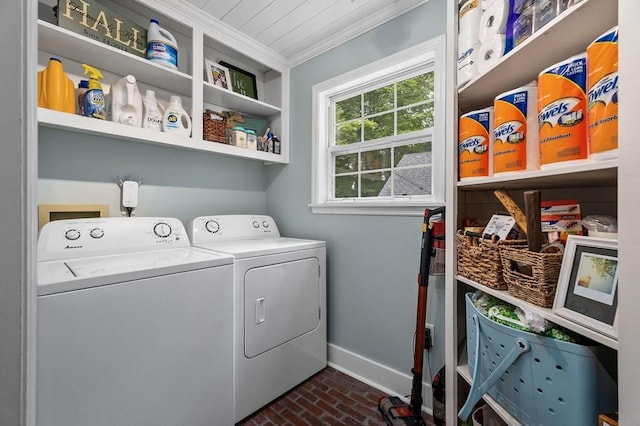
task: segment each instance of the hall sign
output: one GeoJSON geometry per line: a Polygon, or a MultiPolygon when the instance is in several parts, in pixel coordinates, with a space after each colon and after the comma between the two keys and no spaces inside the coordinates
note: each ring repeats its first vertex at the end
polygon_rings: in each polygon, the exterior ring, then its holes
{"type": "Polygon", "coordinates": [[[58,24],[61,27],[103,43],[139,56],[146,57],[147,29],[117,14],[106,7],[93,0],[88,1],[82,0],[58,0],[57,10],[58,24]]]}

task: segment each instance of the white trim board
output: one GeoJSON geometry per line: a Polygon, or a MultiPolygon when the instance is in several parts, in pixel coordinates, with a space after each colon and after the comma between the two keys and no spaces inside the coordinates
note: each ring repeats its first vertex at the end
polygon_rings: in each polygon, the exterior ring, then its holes
{"type": "MultiPolygon", "coordinates": [[[[412,380],[411,376],[393,369],[348,350],[332,344],[328,344],[328,362],[329,366],[360,381],[377,389],[390,396],[398,396],[406,402],[409,400],[405,396],[411,393],[412,380]]],[[[432,415],[432,398],[431,383],[423,381],[422,391],[423,403],[422,409],[424,413],[432,415]]]]}

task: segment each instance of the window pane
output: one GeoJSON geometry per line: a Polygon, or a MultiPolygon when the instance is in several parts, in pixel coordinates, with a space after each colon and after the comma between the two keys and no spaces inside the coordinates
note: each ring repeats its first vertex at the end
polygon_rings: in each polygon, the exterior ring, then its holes
{"type": "Polygon", "coordinates": [[[336,126],[336,145],[345,145],[353,143],[361,142],[361,134],[362,132],[361,121],[354,121],[344,124],[336,126]]]}
{"type": "Polygon", "coordinates": [[[431,166],[422,167],[405,169],[396,169],[393,174],[394,188],[394,196],[413,195],[431,195],[431,183],[432,179],[431,172],[431,166]]]}
{"type": "Polygon", "coordinates": [[[384,172],[368,173],[362,173],[361,178],[362,184],[361,197],[378,197],[380,193],[389,179],[391,172],[389,171],[382,171],[384,172]]]}
{"type": "Polygon", "coordinates": [[[394,148],[394,167],[403,167],[427,164],[431,164],[431,143],[426,142],[424,143],[420,143],[401,146],[394,148]]]}
{"type": "Polygon", "coordinates": [[[379,116],[373,117],[366,119],[364,124],[365,130],[364,140],[366,141],[394,135],[394,113],[389,113],[379,116]]]}
{"type": "Polygon", "coordinates": [[[434,73],[430,72],[402,81],[397,84],[397,106],[400,107],[417,103],[428,100],[433,100],[433,83],[434,73]]]}
{"type": "Polygon", "coordinates": [[[336,122],[338,123],[358,118],[362,116],[361,111],[361,95],[358,95],[351,98],[342,101],[336,102],[335,108],[336,114],[336,122]]]}
{"type": "Polygon", "coordinates": [[[335,157],[335,174],[338,174],[358,171],[358,153],[352,153],[354,154],[339,155],[335,157]]]}
{"type": "Polygon", "coordinates": [[[364,94],[364,115],[370,115],[392,110],[394,107],[394,89],[393,84],[387,86],[365,93],[364,94]]]}
{"type": "Polygon", "coordinates": [[[417,106],[411,107],[398,111],[398,134],[402,134],[420,130],[427,128],[433,127],[434,120],[433,113],[434,109],[433,104],[425,104],[417,106]]]}
{"type": "Polygon", "coordinates": [[[391,167],[391,151],[390,147],[385,149],[375,150],[364,152],[362,152],[362,170],[374,170],[387,169],[391,167]]]}
{"type": "Polygon", "coordinates": [[[339,176],[335,177],[335,198],[353,198],[358,197],[358,179],[357,175],[350,175],[346,176],[339,176]]]}

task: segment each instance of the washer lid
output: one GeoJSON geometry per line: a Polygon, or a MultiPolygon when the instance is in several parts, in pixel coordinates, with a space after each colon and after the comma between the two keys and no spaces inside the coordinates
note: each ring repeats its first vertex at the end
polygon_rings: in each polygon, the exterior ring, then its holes
{"type": "Polygon", "coordinates": [[[143,252],[62,260],[38,262],[38,295],[42,295],[68,291],[133,280],[148,278],[200,269],[233,264],[233,257],[223,253],[217,253],[190,247],[176,249],[156,250],[143,252]]]}
{"type": "Polygon", "coordinates": [[[290,238],[280,237],[282,238],[264,239],[249,239],[206,244],[199,244],[198,246],[204,248],[231,254],[237,259],[247,258],[275,254],[325,247],[325,242],[323,241],[290,238]]]}

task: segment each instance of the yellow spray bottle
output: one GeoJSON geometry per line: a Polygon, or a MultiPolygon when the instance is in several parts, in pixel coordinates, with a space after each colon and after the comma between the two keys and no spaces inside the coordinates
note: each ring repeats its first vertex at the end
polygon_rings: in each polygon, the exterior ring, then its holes
{"type": "Polygon", "coordinates": [[[89,80],[88,89],[84,95],[84,115],[100,119],[106,119],[106,103],[105,98],[100,81],[103,77],[100,71],[91,66],[86,64],[81,64],[84,68],[84,75],[89,74],[89,80]]]}

